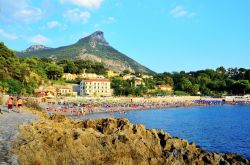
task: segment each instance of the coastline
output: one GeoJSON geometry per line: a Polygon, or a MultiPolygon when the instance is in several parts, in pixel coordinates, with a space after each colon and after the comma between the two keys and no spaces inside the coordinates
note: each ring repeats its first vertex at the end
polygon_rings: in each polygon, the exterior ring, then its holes
{"type": "MultiPolygon", "coordinates": [[[[78,130],[85,136],[83,137],[89,144],[89,140],[88,137],[91,136],[87,133],[98,135],[99,136],[91,138],[99,138],[107,135],[104,132],[104,135],[98,131],[97,127],[99,127],[101,121],[102,127],[106,127],[107,122],[104,121],[120,122],[126,120],[126,127],[139,127],[136,125],[130,124],[127,119],[103,119],[87,120],[83,121],[75,119],[71,119],[60,114],[54,114],[50,116],[45,110],[41,111],[34,110],[24,107],[40,118],[28,124],[22,124],[19,128],[20,133],[18,136],[18,140],[14,144],[14,153],[18,156],[18,160],[20,160],[20,154],[22,158],[21,163],[40,162],[40,158],[47,163],[40,163],[43,164],[51,163],[54,164],[59,164],[52,161],[52,159],[48,160],[53,162],[46,162],[46,158],[41,155],[37,156],[35,152],[40,149],[32,147],[35,147],[34,141],[39,144],[41,148],[39,154],[44,154],[52,146],[57,152],[50,151],[54,158],[58,160],[59,162],[63,161],[61,157],[54,157],[59,150],[61,145],[68,144],[66,143],[61,144],[57,144],[56,138],[64,138],[65,142],[67,142],[67,138],[71,138],[75,136],[75,131],[78,137],[78,130]],[[66,137],[62,134],[59,135],[53,134],[52,130],[56,132],[64,130],[70,134],[66,137]],[[46,143],[43,143],[41,138],[46,138],[44,137],[51,138],[48,145],[45,139],[46,143]],[[31,153],[32,157],[31,160],[24,158],[26,153],[31,153]],[[93,129],[93,127],[97,129],[96,132],[86,132],[84,130],[93,129]],[[92,124],[87,127],[82,128],[86,122],[92,122],[92,124]],[[40,132],[42,132],[45,131],[42,137],[40,132]],[[44,124],[48,122],[48,125],[44,124]],[[55,147],[59,147],[57,150],[55,147]],[[26,137],[29,135],[31,137],[26,137]],[[49,129],[54,128],[51,130],[49,129]]],[[[249,164],[248,160],[238,155],[232,154],[220,154],[212,152],[208,152],[201,149],[194,144],[191,144],[184,140],[174,137],[172,137],[168,134],[161,131],[156,131],[157,137],[157,138],[152,141],[158,141],[158,143],[153,145],[160,145],[162,149],[161,142],[166,143],[171,142],[171,146],[175,147],[174,152],[184,151],[187,155],[191,154],[191,157],[194,156],[193,149],[195,150],[196,154],[201,154],[203,158],[199,157],[195,157],[196,161],[204,163],[203,156],[210,161],[218,161],[217,158],[220,158],[220,161],[227,161],[227,159],[235,161],[243,161],[243,164],[249,164]],[[168,137],[164,141],[159,137],[163,135],[168,137]],[[193,148],[190,154],[189,148],[193,148]]],[[[169,161],[170,164],[176,161],[179,162],[185,162],[185,164],[190,164],[189,160],[185,160],[182,158],[180,158],[176,155],[173,158],[177,160],[164,160],[169,158],[167,156],[159,157],[159,154],[156,161],[160,164],[165,161],[169,161]]],[[[70,149],[66,147],[65,149],[73,153],[77,152],[72,149],[78,145],[82,145],[85,146],[85,142],[83,143],[75,144],[71,144],[73,148],[70,149]]],[[[155,152],[156,156],[158,152],[167,152],[168,154],[177,154],[172,152],[171,147],[166,151],[160,151],[159,148],[155,152]]],[[[92,159],[89,157],[85,159],[85,163],[90,162],[95,163],[99,161],[96,159],[92,159]]],[[[118,129],[119,131],[126,131],[120,133],[126,136],[129,131],[119,130],[118,124],[114,129],[118,129]]],[[[114,144],[110,144],[111,149],[113,148],[113,152],[116,152],[117,146],[111,147],[114,144]]],[[[171,106],[166,107],[162,107],[163,109],[176,107],[176,106],[171,106]]],[[[142,124],[141,126],[146,132],[151,130],[147,130],[142,124]]],[[[121,134],[114,134],[113,137],[119,137],[121,134]]],[[[103,153],[103,147],[101,150],[95,151],[103,153]]],[[[99,142],[91,145],[95,145],[100,146],[99,142]]],[[[71,153],[65,151],[65,154],[71,155],[71,153]]],[[[131,111],[138,110],[142,110],[140,109],[132,109],[131,111]]],[[[107,155],[98,155],[103,156],[107,159],[107,155]]],[[[198,106],[193,104],[187,106],[198,106]]],[[[127,162],[129,160],[120,160],[122,161],[127,162]]],[[[129,144],[129,148],[134,145],[129,144]]],[[[95,112],[98,113],[107,113],[105,112],[95,112]]],[[[106,143],[105,139],[101,142],[106,143]]],[[[131,160],[131,154],[128,159],[131,160]]],[[[153,156],[151,154],[150,158],[151,160],[153,156]]],[[[135,138],[141,138],[141,134],[140,136],[135,138]]],[[[89,149],[88,152],[93,153],[89,149]]],[[[178,108],[183,106],[177,106],[178,108]]],[[[125,146],[119,146],[122,148],[125,146]]],[[[149,153],[152,151],[146,151],[149,153]]],[[[67,159],[71,159],[69,156],[67,159]]],[[[159,107],[156,109],[160,109],[159,107]]],[[[151,131],[155,132],[155,130],[151,131]]],[[[110,153],[111,155],[114,153],[110,153]]],[[[148,162],[145,164],[149,164],[148,162]]],[[[110,163],[113,164],[113,162],[110,163]]]]}
{"type": "Polygon", "coordinates": [[[20,132],[19,139],[16,143],[15,153],[18,155],[19,161],[23,164],[35,163],[43,165],[44,164],[86,164],[152,164],[192,164],[196,163],[201,164],[209,164],[234,163],[249,164],[248,160],[238,155],[232,154],[222,154],[204,151],[193,143],[189,143],[188,141],[176,137],[172,137],[167,133],[165,133],[161,130],[151,130],[145,129],[144,125],[136,125],[132,124],[126,119],[115,119],[111,118],[90,120],[85,120],[85,121],[67,118],[63,115],[53,115],[49,117],[45,115],[40,115],[40,118],[30,124],[25,124],[20,127],[20,132]]]}

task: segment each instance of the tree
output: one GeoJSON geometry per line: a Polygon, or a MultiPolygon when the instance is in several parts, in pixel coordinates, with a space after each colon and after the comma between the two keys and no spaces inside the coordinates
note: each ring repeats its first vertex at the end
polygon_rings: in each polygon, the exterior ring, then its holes
{"type": "Polygon", "coordinates": [[[0,42],[0,55],[6,59],[12,57],[14,57],[14,52],[6,47],[3,42],[0,42]]]}
{"type": "Polygon", "coordinates": [[[191,89],[190,93],[193,95],[197,95],[199,91],[199,84],[194,84],[191,89]]]}
{"type": "Polygon", "coordinates": [[[186,92],[189,93],[191,92],[192,88],[192,84],[188,79],[184,79],[180,82],[179,86],[180,85],[181,90],[186,92]]]}
{"type": "Polygon", "coordinates": [[[71,74],[76,73],[77,73],[78,68],[76,66],[74,62],[69,60],[62,60],[64,61],[60,61],[58,64],[63,67],[64,71],[64,73],[73,73],[71,74]]]}
{"type": "Polygon", "coordinates": [[[62,77],[63,73],[63,68],[55,64],[50,64],[45,68],[46,72],[46,73],[49,79],[56,80],[62,77]]]}
{"type": "Polygon", "coordinates": [[[131,73],[130,70],[127,69],[122,72],[123,75],[130,74],[131,73]]]}
{"type": "Polygon", "coordinates": [[[217,74],[218,73],[225,74],[226,73],[226,69],[222,66],[216,69],[217,74]]]}
{"type": "Polygon", "coordinates": [[[168,76],[165,76],[164,79],[165,84],[170,84],[168,85],[173,86],[174,85],[174,81],[173,81],[172,77],[168,76]]]}
{"type": "Polygon", "coordinates": [[[250,87],[249,82],[248,80],[238,80],[240,81],[236,81],[232,86],[232,90],[234,94],[245,94],[247,90],[249,90],[250,87]]]}

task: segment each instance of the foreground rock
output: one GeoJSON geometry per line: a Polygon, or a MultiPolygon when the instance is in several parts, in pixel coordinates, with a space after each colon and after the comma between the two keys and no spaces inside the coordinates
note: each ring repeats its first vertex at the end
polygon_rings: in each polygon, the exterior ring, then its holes
{"type": "Polygon", "coordinates": [[[173,137],[163,131],[151,130],[145,129],[143,125],[131,125],[127,119],[112,119],[114,118],[82,121],[73,120],[57,115],[48,119],[43,118],[32,123],[21,126],[21,130],[19,140],[17,143],[16,153],[18,156],[20,164],[39,164],[44,165],[48,164],[52,165],[59,164],[129,164],[177,164],[232,164],[249,164],[249,161],[240,156],[232,154],[221,154],[204,151],[194,144],[190,144],[185,140],[173,137]]]}

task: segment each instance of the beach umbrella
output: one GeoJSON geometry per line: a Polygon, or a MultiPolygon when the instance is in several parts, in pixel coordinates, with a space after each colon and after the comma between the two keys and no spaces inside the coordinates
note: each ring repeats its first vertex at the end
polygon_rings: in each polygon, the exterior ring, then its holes
{"type": "Polygon", "coordinates": [[[54,98],[56,97],[51,94],[49,94],[45,97],[50,98],[54,98]]]}

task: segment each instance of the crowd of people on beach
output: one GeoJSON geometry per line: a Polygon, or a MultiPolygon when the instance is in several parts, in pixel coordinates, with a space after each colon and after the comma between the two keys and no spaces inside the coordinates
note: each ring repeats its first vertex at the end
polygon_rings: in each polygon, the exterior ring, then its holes
{"type": "Polygon", "coordinates": [[[136,110],[157,109],[159,109],[171,107],[181,107],[199,105],[207,106],[216,105],[245,105],[250,103],[247,101],[242,101],[236,100],[238,101],[212,100],[203,100],[199,99],[201,100],[194,100],[190,101],[186,100],[182,101],[172,101],[150,102],[139,102],[133,103],[132,100],[129,102],[104,103],[93,103],[95,102],[88,103],[66,102],[67,101],[50,102],[43,105],[43,106],[47,111],[49,114],[58,113],[62,113],[68,115],[84,115],[94,113],[104,113],[113,112],[126,113],[127,111],[136,110]]]}
{"type": "Polygon", "coordinates": [[[152,102],[132,103],[134,102],[126,103],[85,103],[65,102],[53,102],[45,104],[43,106],[47,111],[49,114],[58,113],[62,113],[68,115],[84,115],[92,113],[100,113],[115,112],[126,113],[126,111],[135,110],[157,109],[158,109],[170,107],[176,107],[189,106],[193,103],[192,102],[186,101],[170,102],[167,101],[163,102],[152,102]]]}
{"type": "MultiPolygon", "coordinates": [[[[6,105],[8,110],[7,112],[12,112],[16,111],[14,112],[20,113],[21,111],[21,107],[23,106],[23,102],[22,98],[18,96],[19,97],[14,98],[14,97],[10,95],[7,100],[5,104],[6,105]],[[15,110],[14,109],[14,107],[16,107],[15,110]]],[[[1,107],[0,109],[0,114],[3,114],[1,107]]]]}
{"type": "Polygon", "coordinates": [[[244,101],[242,100],[238,100],[228,101],[221,99],[223,100],[194,100],[193,102],[199,105],[243,105],[250,104],[250,102],[245,100],[244,101]]]}
{"type": "MultiPolygon", "coordinates": [[[[203,99],[195,100],[171,101],[167,100],[163,101],[164,100],[158,101],[160,100],[154,101],[145,99],[141,101],[136,101],[134,102],[132,98],[130,101],[107,102],[105,101],[99,102],[91,101],[82,103],[78,102],[61,100],[56,102],[48,102],[40,104],[45,111],[50,115],[55,113],[59,113],[67,115],[84,115],[94,113],[103,113],[114,112],[125,113],[128,111],[135,110],[158,109],[166,108],[171,107],[181,107],[197,105],[209,106],[214,105],[240,105],[249,104],[250,102],[245,100],[246,101],[232,100],[234,101],[216,100],[209,100],[203,99]]],[[[9,113],[13,111],[20,113],[22,109],[20,109],[23,105],[23,101],[21,97],[17,97],[9,96],[6,102],[7,110],[9,113]],[[16,107],[15,109],[14,111],[14,107],[16,107]]],[[[0,107],[0,114],[2,114],[2,111],[0,107]]]]}

